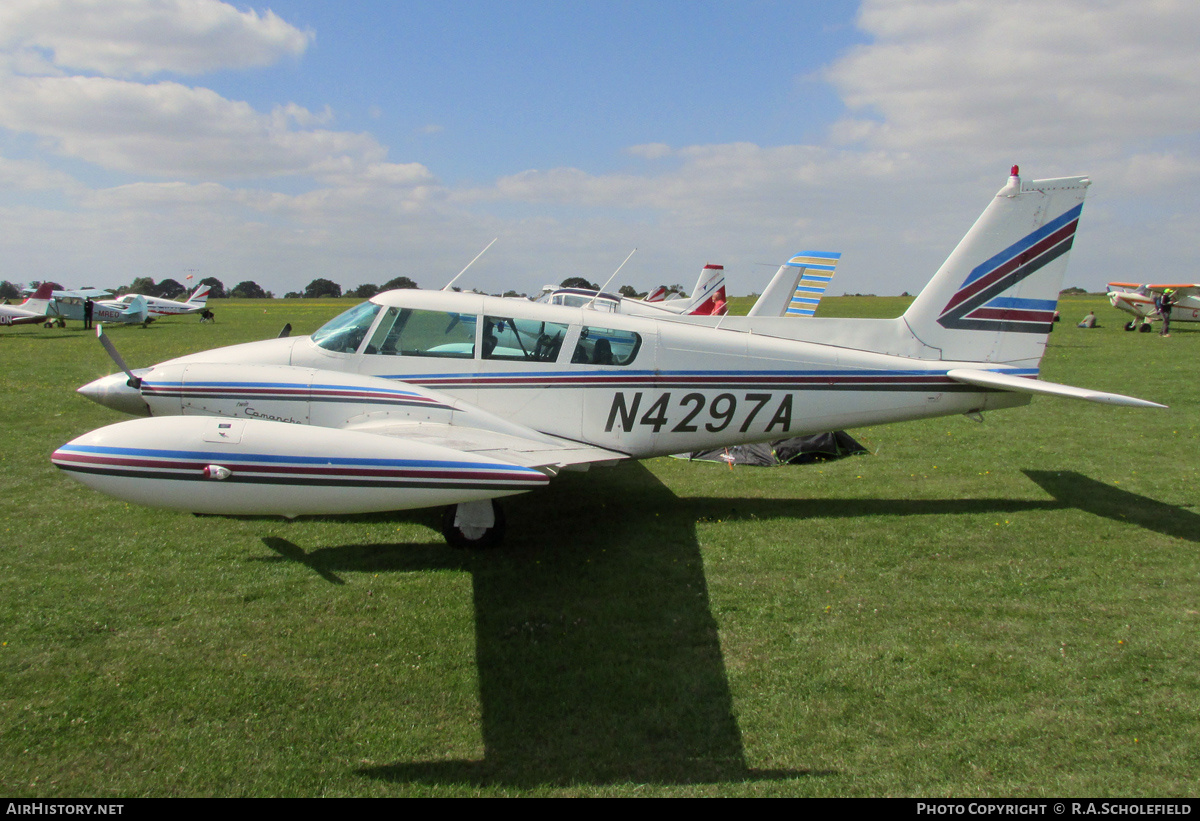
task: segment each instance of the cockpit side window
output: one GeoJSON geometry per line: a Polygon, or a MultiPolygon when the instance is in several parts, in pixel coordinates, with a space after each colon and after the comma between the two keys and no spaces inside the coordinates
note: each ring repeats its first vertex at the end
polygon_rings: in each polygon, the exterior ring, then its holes
{"type": "Polygon", "coordinates": [[[381,306],[371,302],[365,302],[354,307],[334,318],[312,334],[311,338],[314,343],[323,348],[334,352],[351,353],[356,351],[364,339],[381,306]]]}
{"type": "Polygon", "coordinates": [[[553,362],[557,359],[569,325],[533,320],[485,316],[481,354],[483,359],[493,359],[523,361],[553,362]]]}
{"type": "Polygon", "coordinates": [[[382,317],[364,352],[368,354],[438,357],[446,358],[470,358],[474,356],[475,334],[477,315],[388,307],[382,317]]]}
{"type": "Polygon", "coordinates": [[[585,326],[582,330],[571,361],[575,363],[624,366],[633,362],[640,348],[641,338],[639,334],[629,331],[585,326]]]}

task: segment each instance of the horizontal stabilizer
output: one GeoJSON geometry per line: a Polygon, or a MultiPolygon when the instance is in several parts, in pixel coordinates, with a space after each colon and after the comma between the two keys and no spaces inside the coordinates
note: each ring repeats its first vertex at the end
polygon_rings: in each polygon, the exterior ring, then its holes
{"type": "Polygon", "coordinates": [[[983,387],[1023,393],[1047,395],[1086,400],[1099,403],[1133,407],[1166,408],[1167,406],[1149,401],[1121,395],[1091,390],[1034,379],[1003,374],[994,371],[970,369],[951,369],[946,373],[949,378],[967,384],[983,387]]]}

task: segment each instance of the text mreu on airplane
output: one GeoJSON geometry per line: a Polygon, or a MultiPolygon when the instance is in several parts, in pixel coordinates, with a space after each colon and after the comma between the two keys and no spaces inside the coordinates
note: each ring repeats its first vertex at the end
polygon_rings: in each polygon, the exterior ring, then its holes
{"type": "Polygon", "coordinates": [[[486,546],[499,541],[504,525],[494,499],[538,489],[562,470],[819,432],[1025,405],[1034,393],[1136,407],[1164,407],[1153,402],[1038,380],[1037,376],[1089,179],[1079,177],[1022,182],[1015,167],[1007,183],[904,314],[896,319],[791,318],[784,316],[653,318],[444,291],[399,290],[382,293],[335,318],[309,337],[280,338],[210,350],[136,370],[104,377],[79,389],[87,398],[136,417],[89,432],[55,450],[52,463],[94,489],[129,502],[206,514],[341,514],[447,506],[443,531],[452,544],[486,546]]]}

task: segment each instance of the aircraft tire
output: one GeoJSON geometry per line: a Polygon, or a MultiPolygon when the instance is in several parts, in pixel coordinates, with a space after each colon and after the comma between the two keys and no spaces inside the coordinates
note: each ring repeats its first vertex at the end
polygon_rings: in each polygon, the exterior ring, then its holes
{"type": "Polygon", "coordinates": [[[1145,333],[1152,331],[1152,327],[1149,323],[1145,323],[1138,327],[1138,332],[1145,333]]]}
{"type": "Polygon", "coordinates": [[[472,539],[454,524],[458,505],[450,505],[444,508],[441,522],[443,537],[450,546],[457,549],[467,549],[484,550],[496,547],[503,541],[506,525],[503,510],[494,500],[490,500],[495,521],[492,527],[483,531],[482,535],[472,539]]]}
{"type": "Polygon", "coordinates": [[[1130,321],[1124,325],[1124,330],[1128,331],[1132,331],[1136,330],[1137,325],[1136,321],[1130,321]]]}

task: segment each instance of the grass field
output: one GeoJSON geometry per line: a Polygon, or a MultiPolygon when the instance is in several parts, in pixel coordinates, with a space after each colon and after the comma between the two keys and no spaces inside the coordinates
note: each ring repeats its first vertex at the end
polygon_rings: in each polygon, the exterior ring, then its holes
{"type": "MultiPolygon", "coordinates": [[[[1180,324],[1171,338],[1122,332],[1120,315],[1097,297],[1066,298],[1043,365],[1044,378],[1167,402],[1167,411],[1125,409],[1039,397],[1028,407],[992,414],[981,424],[958,417],[851,431],[873,454],[804,468],[736,468],[663,459],[561,476],[544,492],[507,499],[508,543],[497,552],[459,552],[442,544],[435,511],[307,519],[197,517],[130,506],[88,490],[50,465],[56,446],[121,416],[77,396],[73,388],[115,369],[91,333],[78,328],[1,330],[4,533],[0,610],[0,792],[11,797],[540,795],[921,796],[1196,796],[1200,767],[1200,529],[1194,363],[1200,358],[1200,329],[1180,324]],[[1086,332],[1073,326],[1092,307],[1104,327],[1086,332]]],[[[215,326],[182,317],[107,331],[133,367],[213,346],[274,336],[286,321],[305,334],[352,303],[297,301],[214,302],[215,326]]],[[[822,315],[897,316],[907,299],[826,298],[822,315]]]]}

